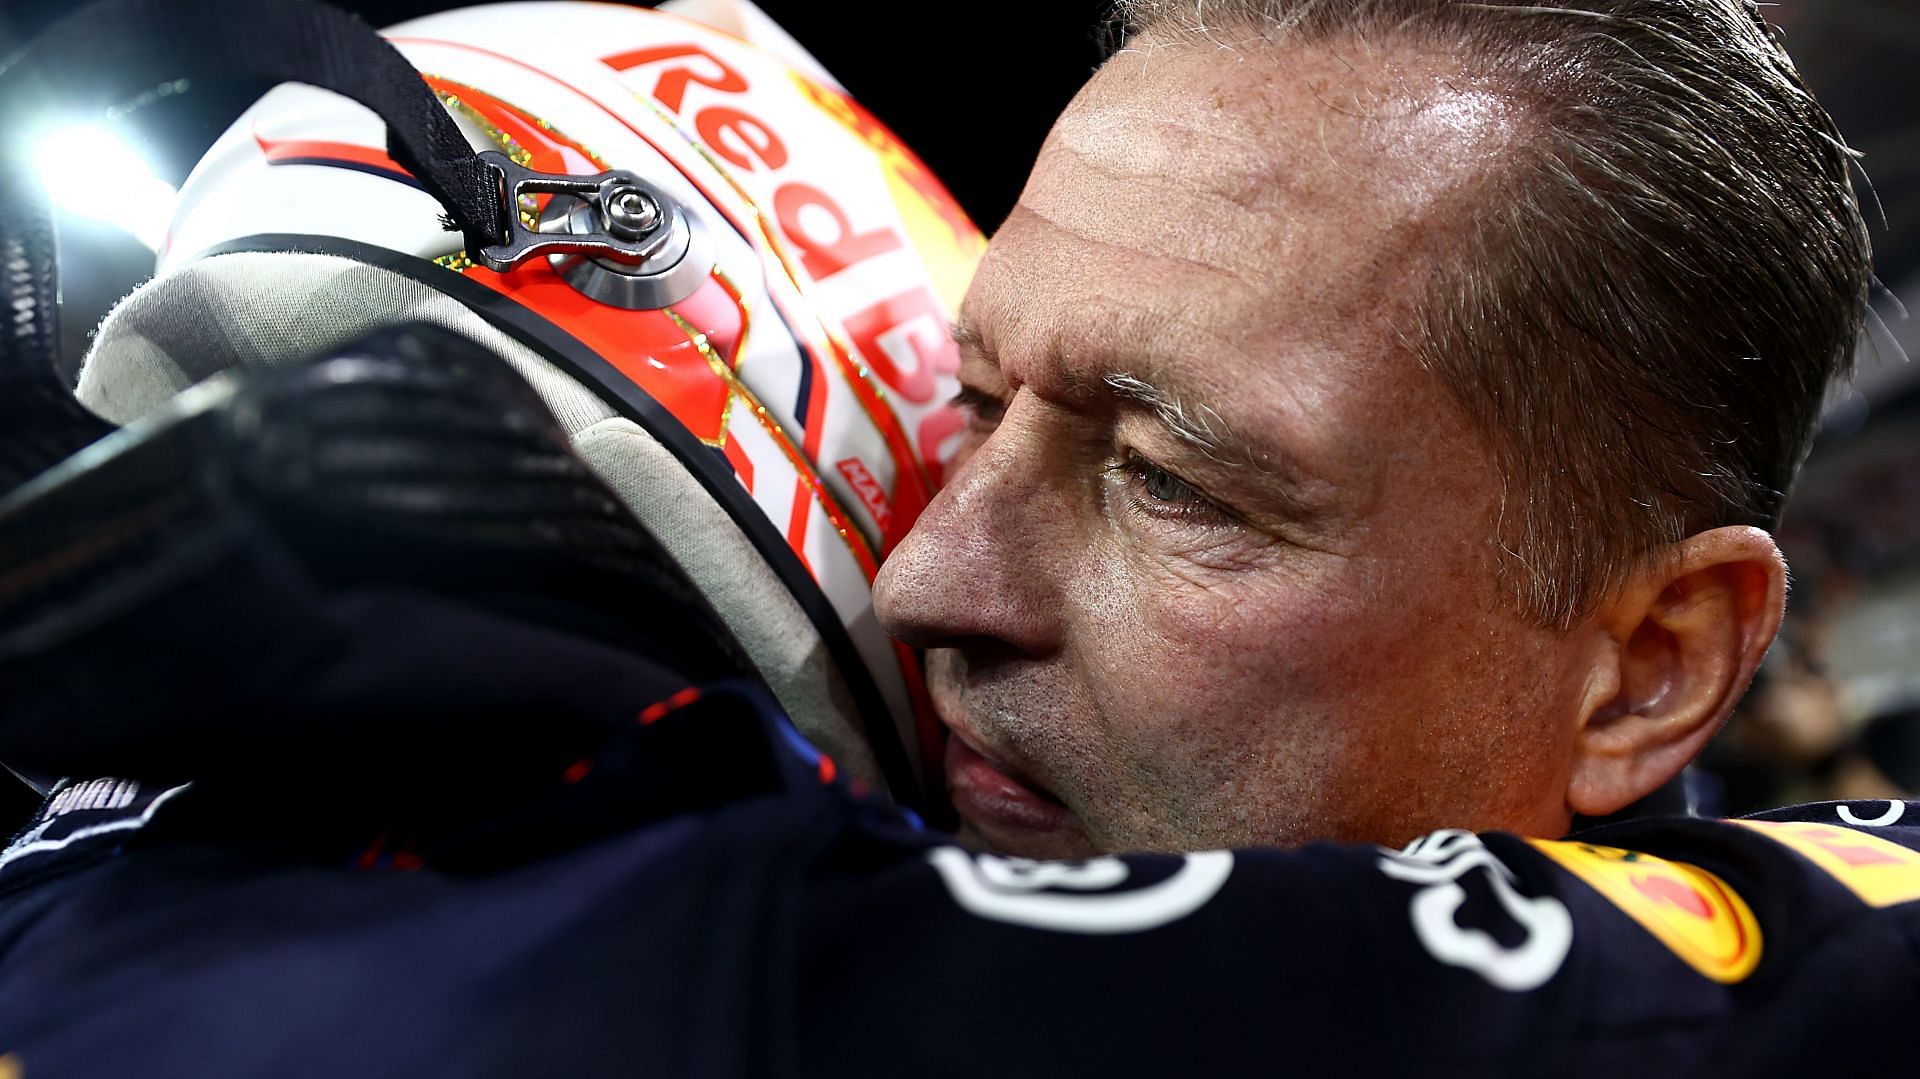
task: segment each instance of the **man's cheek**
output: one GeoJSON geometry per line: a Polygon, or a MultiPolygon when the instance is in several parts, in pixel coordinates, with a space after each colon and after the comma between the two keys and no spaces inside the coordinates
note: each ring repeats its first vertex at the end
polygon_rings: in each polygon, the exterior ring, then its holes
{"type": "Polygon", "coordinates": [[[1122,616],[1108,630],[1111,640],[1128,642],[1125,648],[1108,657],[1103,679],[1136,700],[1136,707],[1157,710],[1163,724],[1175,724],[1188,715],[1217,715],[1251,722],[1250,710],[1278,707],[1296,699],[1318,697],[1328,690],[1330,676],[1340,685],[1339,669],[1363,652],[1362,642],[1354,640],[1354,626],[1306,593],[1255,587],[1199,588],[1181,582],[1149,579],[1133,592],[1122,616]]]}
{"type": "Polygon", "coordinates": [[[1235,662],[1243,668],[1269,669],[1277,662],[1285,666],[1314,666],[1368,647],[1368,641],[1390,627],[1392,613],[1358,598],[1374,591],[1373,584],[1344,566],[1297,564],[1275,565],[1257,570],[1200,576],[1163,567],[1135,580],[1131,605],[1141,626],[1171,662],[1212,666],[1235,662]]]}

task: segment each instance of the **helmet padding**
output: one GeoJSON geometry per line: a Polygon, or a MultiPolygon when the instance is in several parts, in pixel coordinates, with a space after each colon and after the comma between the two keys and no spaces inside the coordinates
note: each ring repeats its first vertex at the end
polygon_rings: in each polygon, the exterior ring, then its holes
{"type": "Polygon", "coordinates": [[[117,304],[100,328],[80,374],[78,396],[99,414],[122,425],[150,413],[189,386],[221,370],[292,363],[337,348],[383,325],[410,320],[433,323],[468,337],[505,359],[534,388],[573,440],[574,448],[648,527],[720,614],[802,732],[849,774],[879,785],[881,775],[863,739],[861,721],[825,644],[798,603],[722,507],[658,440],[554,365],[450,296],[400,273],[330,254],[243,252],[205,257],[170,270],[117,304]]]}

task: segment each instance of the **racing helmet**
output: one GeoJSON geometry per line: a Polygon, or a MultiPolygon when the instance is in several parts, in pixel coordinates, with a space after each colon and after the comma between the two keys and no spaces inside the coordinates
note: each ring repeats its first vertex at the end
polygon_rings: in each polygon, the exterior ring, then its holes
{"type": "Polygon", "coordinates": [[[79,376],[78,396],[106,420],[130,423],[221,368],[296,362],[401,319],[437,323],[505,357],[560,420],[579,455],[611,486],[699,587],[799,728],[848,774],[910,800],[940,745],[914,653],[886,636],[871,610],[871,580],[939,484],[944,451],[965,423],[948,401],[959,359],[946,331],[985,240],[931,172],[769,18],[743,0],[693,0],[650,9],[554,0],[490,5],[432,15],[385,30],[474,148],[498,155],[523,240],[545,247],[513,264],[470,250],[418,178],[389,154],[381,117],[341,95],[291,82],[269,91],[216,142],[185,183],[152,280],[119,304],[101,325],[79,376]],[[579,239],[610,232],[632,242],[620,258],[579,239]]]}

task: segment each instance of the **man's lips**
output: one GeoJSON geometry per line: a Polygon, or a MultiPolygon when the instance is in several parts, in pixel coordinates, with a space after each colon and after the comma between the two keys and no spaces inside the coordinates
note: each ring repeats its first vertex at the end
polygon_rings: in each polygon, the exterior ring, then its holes
{"type": "Polygon", "coordinates": [[[948,741],[945,758],[945,773],[951,799],[961,817],[986,834],[1011,830],[1027,832],[1062,830],[1077,825],[1077,818],[1060,801],[980,751],[963,735],[954,730],[948,741]]]}

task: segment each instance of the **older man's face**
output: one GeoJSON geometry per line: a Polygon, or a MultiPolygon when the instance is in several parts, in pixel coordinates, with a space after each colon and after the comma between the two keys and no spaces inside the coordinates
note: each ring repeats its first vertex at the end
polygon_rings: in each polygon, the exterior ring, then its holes
{"type": "Polygon", "coordinates": [[[894,632],[929,649],[932,695],[953,736],[944,766],[967,841],[1033,857],[1337,838],[1393,842],[1436,826],[1563,829],[1570,738],[1586,675],[1556,635],[1528,624],[1496,577],[1502,483],[1486,443],[1405,346],[1433,258],[1459,239],[1452,222],[1482,192],[1479,167],[1513,138],[1515,117],[1434,55],[1359,45],[1308,45],[1252,57],[1196,45],[1136,48],[1103,68],[1057,124],[1018,207],[994,239],[963,310],[963,382],[979,411],[953,479],[884,570],[880,614],[894,632]]]}

